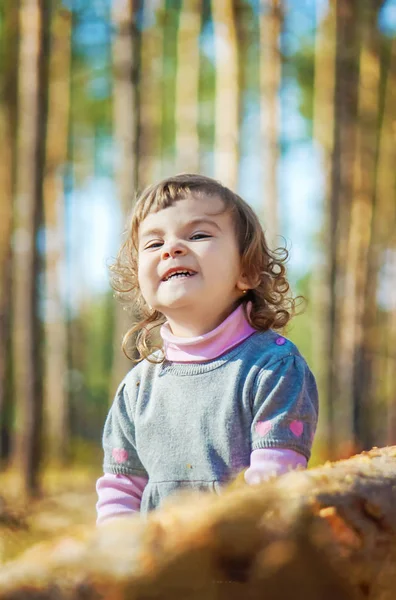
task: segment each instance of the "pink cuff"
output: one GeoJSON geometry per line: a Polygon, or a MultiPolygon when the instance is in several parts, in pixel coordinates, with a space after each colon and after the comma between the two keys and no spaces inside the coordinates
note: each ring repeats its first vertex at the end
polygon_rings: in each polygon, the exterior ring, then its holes
{"type": "Polygon", "coordinates": [[[96,489],[98,496],[98,501],[96,505],[97,513],[97,524],[102,524],[103,522],[115,517],[130,515],[135,512],[139,512],[142,494],[148,480],[146,477],[134,476],[129,476],[118,474],[111,474],[107,473],[97,480],[96,489]]]}
{"type": "Polygon", "coordinates": [[[307,464],[307,460],[304,456],[297,452],[289,449],[271,448],[253,450],[251,457],[250,467],[246,471],[244,475],[245,480],[248,484],[253,485],[268,480],[271,476],[283,474],[300,466],[306,468],[307,464]]]}

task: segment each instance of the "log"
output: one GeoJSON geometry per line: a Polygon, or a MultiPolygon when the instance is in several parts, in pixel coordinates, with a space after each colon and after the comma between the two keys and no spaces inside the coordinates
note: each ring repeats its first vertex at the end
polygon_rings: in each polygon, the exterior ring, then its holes
{"type": "Polygon", "coordinates": [[[94,530],[82,529],[69,537],[36,546],[0,569],[0,600],[38,599],[43,600],[90,600],[104,598],[108,600],[219,599],[312,600],[393,600],[396,596],[396,446],[361,453],[354,457],[309,470],[292,472],[256,486],[232,484],[219,496],[201,493],[183,493],[169,499],[162,507],[144,519],[138,515],[113,521],[94,530]]]}

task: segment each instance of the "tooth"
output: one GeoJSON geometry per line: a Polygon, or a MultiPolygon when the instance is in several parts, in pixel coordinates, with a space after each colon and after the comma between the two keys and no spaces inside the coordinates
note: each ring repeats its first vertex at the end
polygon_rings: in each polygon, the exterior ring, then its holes
{"type": "Polygon", "coordinates": [[[180,276],[190,276],[194,273],[192,273],[188,271],[176,271],[167,276],[165,280],[166,281],[175,276],[175,277],[180,276]]]}

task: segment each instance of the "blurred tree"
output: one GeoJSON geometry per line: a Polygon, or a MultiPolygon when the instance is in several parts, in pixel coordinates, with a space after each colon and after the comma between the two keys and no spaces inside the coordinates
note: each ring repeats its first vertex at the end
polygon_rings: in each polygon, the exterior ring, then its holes
{"type": "Polygon", "coordinates": [[[341,330],[344,335],[342,364],[344,370],[343,381],[349,383],[353,407],[353,437],[358,447],[370,449],[373,441],[370,431],[374,433],[372,416],[376,406],[375,399],[372,395],[372,354],[366,346],[369,339],[365,332],[372,330],[375,325],[371,318],[375,316],[368,306],[376,303],[377,277],[372,273],[373,279],[368,282],[369,268],[369,256],[373,241],[373,221],[377,152],[378,126],[380,103],[380,69],[378,15],[381,3],[376,0],[365,0],[359,3],[360,42],[358,103],[356,150],[354,166],[354,184],[348,241],[343,314],[344,325],[341,330]]]}
{"type": "MultiPolygon", "coordinates": [[[[332,88],[331,65],[321,64],[329,85],[315,85],[317,113],[314,131],[324,150],[325,164],[332,151],[332,172],[328,214],[330,219],[324,235],[325,247],[329,247],[330,273],[329,281],[330,303],[329,327],[321,330],[324,340],[331,332],[328,357],[329,383],[327,394],[329,417],[329,439],[332,456],[341,441],[350,441],[352,450],[372,446],[373,414],[377,403],[373,389],[373,343],[379,338],[375,333],[375,319],[377,300],[377,276],[378,261],[372,258],[379,241],[375,236],[376,209],[375,191],[379,117],[381,104],[380,65],[380,33],[378,29],[378,15],[382,2],[372,0],[357,4],[339,2],[334,4],[337,27],[334,118],[323,98],[324,90],[332,88]],[[333,123],[333,141],[328,134],[328,123],[333,123]]],[[[333,14],[330,10],[323,26],[329,29],[333,14]]],[[[327,302],[319,308],[326,313],[327,302]]],[[[321,71],[317,63],[317,78],[321,71]]],[[[319,293],[323,301],[324,294],[319,293]]]]}
{"type": "MultiPolygon", "coordinates": [[[[329,439],[333,457],[341,441],[349,444],[349,450],[356,451],[356,444],[367,447],[386,439],[385,422],[385,405],[393,413],[394,388],[388,375],[394,367],[390,290],[386,281],[392,277],[392,254],[395,213],[394,133],[396,82],[393,41],[379,26],[379,12],[384,4],[381,0],[366,1],[359,3],[332,2],[316,36],[314,104],[314,137],[320,143],[324,165],[327,206],[321,241],[320,263],[326,269],[322,277],[313,276],[315,311],[314,323],[316,351],[315,372],[322,363],[320,382],[323,397],[323,378],[328,368],[329,439]],[[336,69],[331,64],[336,45],[331,42],[338,36],[336,69]],[[331,177],[327,177],[327,164],[331,164],[331,177]],[[328,326],[322,327],[328,313],[328,326]],[[331,352],[322,353],[318,346],[331,352]],[[336,90],[332,97],[333,81],[336,90]]],[[[306,76],[312,56],[307,45],[296,53],[294,59],[302,92],[301,110],[305,117],[311,118],[310,110],[312,90],[306,76]]]]}
{"type": "MultiPolygon", "coordinates": [[[[396,344],[396,241],[394,233],[393,235],[393,247],[389,254],[389,273],[387,283],[384,287],[387,292],[388,306],[383,323],[383,327],[387,334],[384,345],[385,349],[385,354],[382,366],[380,382],[385,388],[384,393],[385,401],[385,405],[381,411],[381,424],[385,429],[384,441],[388,445],[394,445],[396,442],[396,380],[395,376],[396,360],[395,350],[396,344]]],[[[396,229],[396,221],[393,217],[393,228],[396,229]]],[[[390,155],[395,154],[395,144],[393,150],[390,155]]],[[[395,164],[395,157],[393,155],[393,165],[395,164]]],[[[390,173],[394,173],[394,168],[390,173]]],[[[396,59],[395,52],[393,57],[396,59]]]]}
{"type": "Polygon", "coordinates": [[[71,14],[57,5],[54,9],[52,24],[52,37],[50,63],[48,126],[47,132],[44,189],[44,209],[46,248],[45,256],[46,280],[45,327],[45,390],[44,395],[46,420],[45,437],[48,442],[47,452],[50,457],[61,463],[65,463],[69,456],[69,415],[67,381],[67,336],[64,286],[62,275],[65,259],[65,233],[63,173],[67,155],[67,139],[70,98],[71,14]]]}
{"type": "Polygon", "coordinates": [[[12,286],[12,209],[15,190],[15,178],[17,115],[18,79],[15,67],[18,61],[19,27],[18,17],[19,4],[18,0],[5,0],[1,6],[1,62],[0,71],[2,75],[0,86],[0,136],[1,142],[0,169],[0,187],[1,191],[0,214],[0,458],[8,460],[11,422],[12,395],[11,384],[11,308],[12,286]]]}
{"type": "Polygon", "coordinates": [[[138,181],[140,190],[160,179],[162,167],[160,158],[163,90],[162,85],[163,51],[163,20],[165,13],[164,0],[145,0],[143,4],[143,16],[140,51],[141,68],[140,85],[140,113],[138,181]]]}
{"type": "MultiPolygon", "coordinates": [[[[357,0],[338,0],[335,4],[336,16],[336,39],[333,138],[332,148],[329,229],[330,280],[329,284],[330,302],[329,318],[331,335],[326,359],[329,365],[328,399],[331,397],[329,417],[332,421],[330,428],[331,433],[337,431],[338,440],[351,440],[352,428],[352,401],[349,382],[353,367],[350,363],[344,365],[343,360],[348,360],[345,350],[345,337],[349,331],[349,324],[342,320],[342,309],[346,291],[345,287],[346,269],[349,258],[347,252],[350,223],[351,201],[353,195],[357,121],[359,47],[359,30],[360,24],[357,0]],[[347,328],[346,332],[341,331],[343,327],[347,328]]],[[[330,440],[334,453],[336,440],[330,440]]]]}
{"type": "Polygon", "coordinates": [[[40,260],[37,236],[42,219],[43,188],[48,95],[48,79],[50,4],[49,0],[20,0],[20,38],[19,71],[17,173],[16,180],[14,265],[13,330],[13,369],[17,416],[14,446],[14,460],[22,472],[26,491],[31,494],[39,493],[39,469],[42,457],[42,353],[43,349],[39,305],[39,288],[40,260]]]}
{"type": "Polygon", "coordinates": [[[235,16],[235,0],[224,0],[220,2],[213,0],[211,5],[214,29],[215,41],[216,74],[215,109],[215,137],[214,158],[215,166],[214,170],[216,179],[232,189],[236,190],[238,186],[239,138],[239,116],[240,96],[238,66],[238,49],[235,16]]]}
{"type": "Polygon", "coordinates": [[[215,108],[214,104],[216,71],[213,57],[215,53],[214,40],[212,33],[212,17],[210,8],[211,0],[205,0],[202,2],[201,29],[201,46],[199,80],[199,88],[198,92],[199,96],[198,134],[200,145],[200,158],[199,171],[213,176],[213,153],[215,134],[214,136],[215,108]]]}
{"type": "Polygon", "coordinates": [[[389,40],[383,38],[381,57],[381,98],[374,198],[374,210],[372,232],[373,242],[371,246],[368,261],[367,290],[364,319],[365,324],[364,333],[365,354],[375,360],[372,364],[371,389],[372,397],[383,400],[371,414],[372,421],[383,434],[382,444],[396,444],[396,381],[395,377],[396,359],[395,349],[396,345],[396,209],[395,195],[396,191],[396,127],[396,37],[389,40]]]}
{"type": "Polygon", "coordinates": [[[199,86],[201,16],[202,0],[194,0],[190,1],[184,0],[179,13],[176,86],[176,172],[199,172],[199,143],[198,126],[199,104],[198,94],[199,86]]]}
{"type": "MultiPolygon", "coordinates": [[[[139,58],[140,33],[137,20],[139,4],[136,0],[124,0],[112,4],[112,20],[115,27],[115,35],[112,49],[113,65],[113,133],[116,150],[115,171],[115,178],[119,200],[124,222],[132,207],[138,185],[138,170],[139,164],[138,153],[139,115],[139,79],[140,75],[139,58]]],[[[115,306],[115,312],[112,373],[110,385],[110,398],[112,399],[118,385],[132,365],[122,352],[121,347],[122,338],[130,326],[131,317],[135,317],[130,312],[126,312],[118,301],[115,306]]]]}
{"type": "Polygon", "coordinates": [[[160,174],[162,178],[174,174],[176,166],[176,128],[178,124],[178,117],[176,105],[177,81],[177,75],[179,66],[178,61],[178,45],[179,19],[181,8],[183,4],[182,0],[164,0],[164,10],[158,12],[157,21],[158,25],[163,28],[162,40],[161,75],[162,84],[161,89],[162,96],[161,101],[161,128],[159,133],[160,137],[160,153],[158,158],[161,162],[160,174]]]}
{"type": "Polygon", "coordinates": [[[318,432],[316,439],[321,441],[322,447],[333,446],[334,433],[331,429],[334,424],[334,419],[328,416],[333,414],[333,406],[328,406],[333,399],[327,395],[328,363],[323,360],[330,342],[329,313],[329,256],[328,251],[330,234],[329,227],[330,203],[330,169],[333,146],[335,65],[336,33],[335,5],[330,3],[328,15],[323,19],[318,7],[316,11],[316,31],[314,56],[313,117],[313,137],[321,154],[323,173],[323,180],[325,188],[322,193],[324,198],[322,220],[323,224],[319,242],[316,249],[316,260],[314,266],[314,271],[308,296],[311,300],[312,312],[311,327],[312,333],[311,337],[313,346],[312,353],[312,366],[316,375],[321,399],[321,407],[318,432]]]}
{"type": "Polygon", "coordinates": [[[260,5],[260,109],[260,144],[263,154],[262,168],[265,211],[266,235],[271,247],[276,246],[276,238],[279,232],[278,202],[279,198],[277,176],[280,151],[279,145],[280,113],[280,100],[279,96],[281,81],[281,66],[280,37],[282,26],[284,6],[281,0],[261,0],[260,5]]]}

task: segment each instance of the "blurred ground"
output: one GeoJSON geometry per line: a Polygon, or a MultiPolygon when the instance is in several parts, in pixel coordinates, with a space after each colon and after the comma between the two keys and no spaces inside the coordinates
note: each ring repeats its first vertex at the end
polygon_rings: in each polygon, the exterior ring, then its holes
{"type": "MultiPolygon", "coordinates": [[[[95,486],[97,478],[103,473],[97,457],[101,455],[96,448],[85,447],[73,457],[73,467],[65,468],[48,467],[44,470],[42,478],[42,497],[28,501],[24,495],[21,477],[15,470],[0,472],[0,565],[8,560],[12,559],[31,546],[37,543],[76,532],[77,537],[80,528],[94,526],[96,518],[96,495],[95,486]]],[[[310,461],[311,468],[324,462],[321,450],[317,442],[310,461]]]]}
{"type": "Polygon", "coordinates": [[[100,473],[92,470],[72,468],[74,469],[47,469],[43,476],[43,493],[41,498],[29,500],[24,496],[20,479],[16,473],[11,471],[0,474],[0,563],[15,557],[31,545],[51,538],[77,531],[82,526],[91,526],[95,523],[96,515],[95,505],[96,501],[95,482],[100,473]]]}

